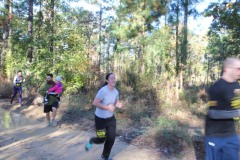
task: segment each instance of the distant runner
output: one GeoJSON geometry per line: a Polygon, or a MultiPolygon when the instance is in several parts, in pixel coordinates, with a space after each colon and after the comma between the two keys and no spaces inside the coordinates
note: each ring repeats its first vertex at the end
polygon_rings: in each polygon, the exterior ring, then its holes
{"type": "Polygon", "coordinates": [[[16,97],[17,93],[19,94],[19,98],[18,101],[20,106],[22,106],[22,86],[23,80],[22,71],[20,70],[16,73],[18,74],[14,77],[13,84],[13,97],[12,95],[10,103],[12,104],[15,97],[16,97]]]}

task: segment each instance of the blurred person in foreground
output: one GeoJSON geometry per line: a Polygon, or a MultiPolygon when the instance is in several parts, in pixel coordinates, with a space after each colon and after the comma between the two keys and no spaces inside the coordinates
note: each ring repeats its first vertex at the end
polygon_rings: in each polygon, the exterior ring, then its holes
{"type": "Polygon", "coordinates": [[[239,147],[240,145],[238,136],[236,131],[235,124],[234,116],[231,116],[232,112],[236,113],[238,112],[237,108],[240,108],[240,100],[239,96],[240,86],[237,79],[240,79],[240,59],[236,58],[227,58],[223,63],[223,73],[222,77],[213,84],[209,89],[209,108],[208,113],[206,117],[205,130],[205,134],[206,160],[239,160],[239,147]]]}

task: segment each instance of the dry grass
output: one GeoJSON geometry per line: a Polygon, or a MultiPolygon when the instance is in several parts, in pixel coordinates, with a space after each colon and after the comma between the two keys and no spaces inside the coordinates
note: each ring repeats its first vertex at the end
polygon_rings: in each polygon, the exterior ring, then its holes
{"type": "MultiPolygon", "coordinates": [[[[185,151],[186,148],[194,148],[192,139],[196,132],[199,131],[201,136],[203,127],[204,117],[203,119],[206,109],[206,103],[202,100],[206,98],[206,92],[197,88],[190,89],[182,92],[177,96],[175,91],[170,89],[172,86],[167,85],[168,89],[161,84],[160,89],[155,89],[148,86],[135,88],[121,84],[122,85],[117,87],[120,91],[121,99],[124,105],[122,112],[117,109],[115,114],[117,118],[117,134],[125,141],[140,146],[152,147],[171,155],[175,155],[185,151]],[[179,99],[175,98],[179,96],[179,99]]],[[[68,104],[68,109],[65,116],[62,120],[62,123],[67,125],[72,124],[86,125],[85,129],[90,127],[94,129],[94,108],[91,104],[95,95],[88,95],[82,94],[67,98],[68,104]]]]}
{"type": "Polygon", "coordinates": [[[151,106],[148,102],[148,98],[146,99],[142,98],[134,101],[132,101],[133,97],[137,97],[137,95],[133,96],[124,96],[129,98],[125,102],[127,108],[125,114],[128,119],[128,124],[133,126],[137,126],[145,130],[143,134],[136,137],[130,142],[137,145],[152,147],[168,153],[169,154],[180,154],[180,152],[184,152],[186,148],[194,150],[194,136],[203,136],[204,118],[204,114],[205,116],[207,106],[206,105],[207,94],[204,90],[196,88],[190,89],[181,93],[177,97],[175,91],[165,91],[165,88],[160,89],[155,92],[157,96],[156,103],[155,101],[156,106],[151,106]],[[179,99],[175,98],[179,97],[179,99]]]}

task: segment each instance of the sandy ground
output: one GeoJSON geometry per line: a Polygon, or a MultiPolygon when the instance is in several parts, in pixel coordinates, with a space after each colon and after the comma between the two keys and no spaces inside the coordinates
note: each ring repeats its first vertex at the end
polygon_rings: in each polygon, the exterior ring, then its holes
{"type": "MultiPolygon", "coordinates": [[[[88,152],[85,151],[84,146],[91,136],[95,136],[95,132],[87,132],[79,130],[67,130],[63,128],[55,127],[47,127],[44,120],[44,116],[42,112],[42,108],[37,107],[35,99],[32,104],[26,107],[27,106],[20,107],[16,104],[10,106],[7,101],[0,100],[0,107],[4,108],[11,111],[18,112],[22,114],[29,119],[31,119],[29,124],[19,127],[13,129],[9,129],[4,131],[0,133],[0,159],[3,160],[68,160],[99,160],[103,149],[103,145],[94,145],[92,149],[88,152]]],[[[115,160],[164,160],[168,158],[161,157],[155,150],[145,149],[139,148],[116,139],[116,140],[111,153],[111,157],[115,160]]]]}
{"type": "MultiPolygon", "coordinates": [[[[84,145],[91,136],[94,136],[94,134],[78,130],[70,131],[64,130],[57,127],[46,127],[46,123],[34,123],[36,124],[28,125],[15,129],[3,132],[0,135],[1,144],[0,151],[0,159],[5,160],[65,160],[99,160],[104,145],[94,145],[92,149],[88,152],[85,152],[84,145]]],[[[112,150],[111,157],[115,160],[154,160],[163,159],[155,153],[150,150],[137,148],[137,147],[122,142],[117,139],[114,146],[112,150]]]]}

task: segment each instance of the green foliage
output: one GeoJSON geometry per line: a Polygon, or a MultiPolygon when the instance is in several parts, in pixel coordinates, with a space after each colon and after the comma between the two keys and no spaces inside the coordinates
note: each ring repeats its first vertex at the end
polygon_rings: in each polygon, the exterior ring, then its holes
{"type": "MultiPolygon", "coordinates": [[[[23,21],[20,17],[15,18],[13,22],[12,21],[13,26],[19,26],[17,27],[13,27],[12,31],[11,42],[12,43],[11,47],[7,53],[6,64],[6,71],[12,78],[18,69],[22,69],[23,73],[26,78],[26,87],[36,87],[42,82],[43,82],[47,73],[52,73],[56,76],[57,74],[63,76],[64,80],[63,82],[64,84],[65,93],[72,93],[77,92],[80,87],[83,86],[86,81],[87,76],[87,66],[90,64],[87,59],[85,42],[87,38],[84,33],[84,28],[77,24],[73,25],[71,19],[76,16],[73,14],[69,15],[69,19],[66,19],[64,14],[59,14],[56,12],[55,14],[56,18],[54,27],[55,31],[54,35],[49,34],[50,30],[50,24],[48,20],[43,23],[42,24],[41,28],[35,27],[34,36],[31,43],[27,35],[27,21],[23,21]],[[31,63],[28,62],[27,55],[28,46],[32,46],[34,48],[33,59],[31,63]],[[54,39],[54,48],[53,52],[50,51],[49,46],[49,42],[54,39]]],[[[34,18],[35,24],[39,24],[40,19],[34,18]]],[[[79,14],[79,11],[74,13],[79,14]]]]}
{"type": "Polygon", "coordinates": [[[239,14],[240,10],[240,6],[239,2],[235,1],[237,2],[232,2],[226,3],[228,2],[218,3],[213,3],[209,5],[208,9],[205,10],[205,16],[212,16],[214,19],[211,25],[209,34],[210,40],[209,49],[208,47],[209,54],[211,58],[212,59],[216,61],[222,60],[230,56],[238,56],[240,51],[240,46],[239,48],[240,41],[239,37],[240,37],[239,23],[236,19],[240,19],[240,15],[239,14]]]}
{"type": "Polygon", "coordinates": [[[239,28],[239,22],[235,20],[240,18],[239,12],[240,10],[240,4],[237,0],[236,2],[232,2],[226,3],[228,2],[216,3],[211,3],[208,8],[207,10],[206,8],[204,15],[208,17],[211,16],[215,19],[214,20],[211,26],[213,30],[217,30],[219,31],[224,28],[224,29],[228,29],[235,30],[240,33],[239,28]]]}
{"type": "Polygon", "coordinates": [[[178,122],[171,120],[165,116],[159,116],[157,120],[157,125],[159,128],[172,129],[177,128],[179,124],[178,123],[178,122]]]}
{"type": "Polygon", "coordinates": [[[171,55],[171,51],[173,47],[171,43],[171,33],[170,28],[162,28],[161,30],[157,31],[153,31],[152,35],[146,38],[145,42],[146,44],[144,52],[144,60],[146,65],[146,69],[145,74],[150,78],[156,77],[156,75],[158,75],[157,77],[162,73],[166,72],[168,76],[170,76],[174,75],[174,61],[171,61],[174,59],[174,55],[171,55]]]}
{"type": "Polygon", "coordinates": [[[116,32],[115,33],[118,38],[123,37],[121,38],[125,37],[128,39],[134,38],[147,31],[153,30],[153,25],[152,27],[151,23],[158,20],[162,15],[166,14],[166,10],[165,7],[167,3],[165,0],[161,1],[152,0],[148,1],[136,0],[125,0],[121,2],[123,3],[122,4],[117,11],[117,12],[121,17],[118,18],[121,20],[119,24],[119,21],[115,22],[117,23],[115,27],[116,32]],[[120,25],[121,27],[118,26],[120,25]]]}

